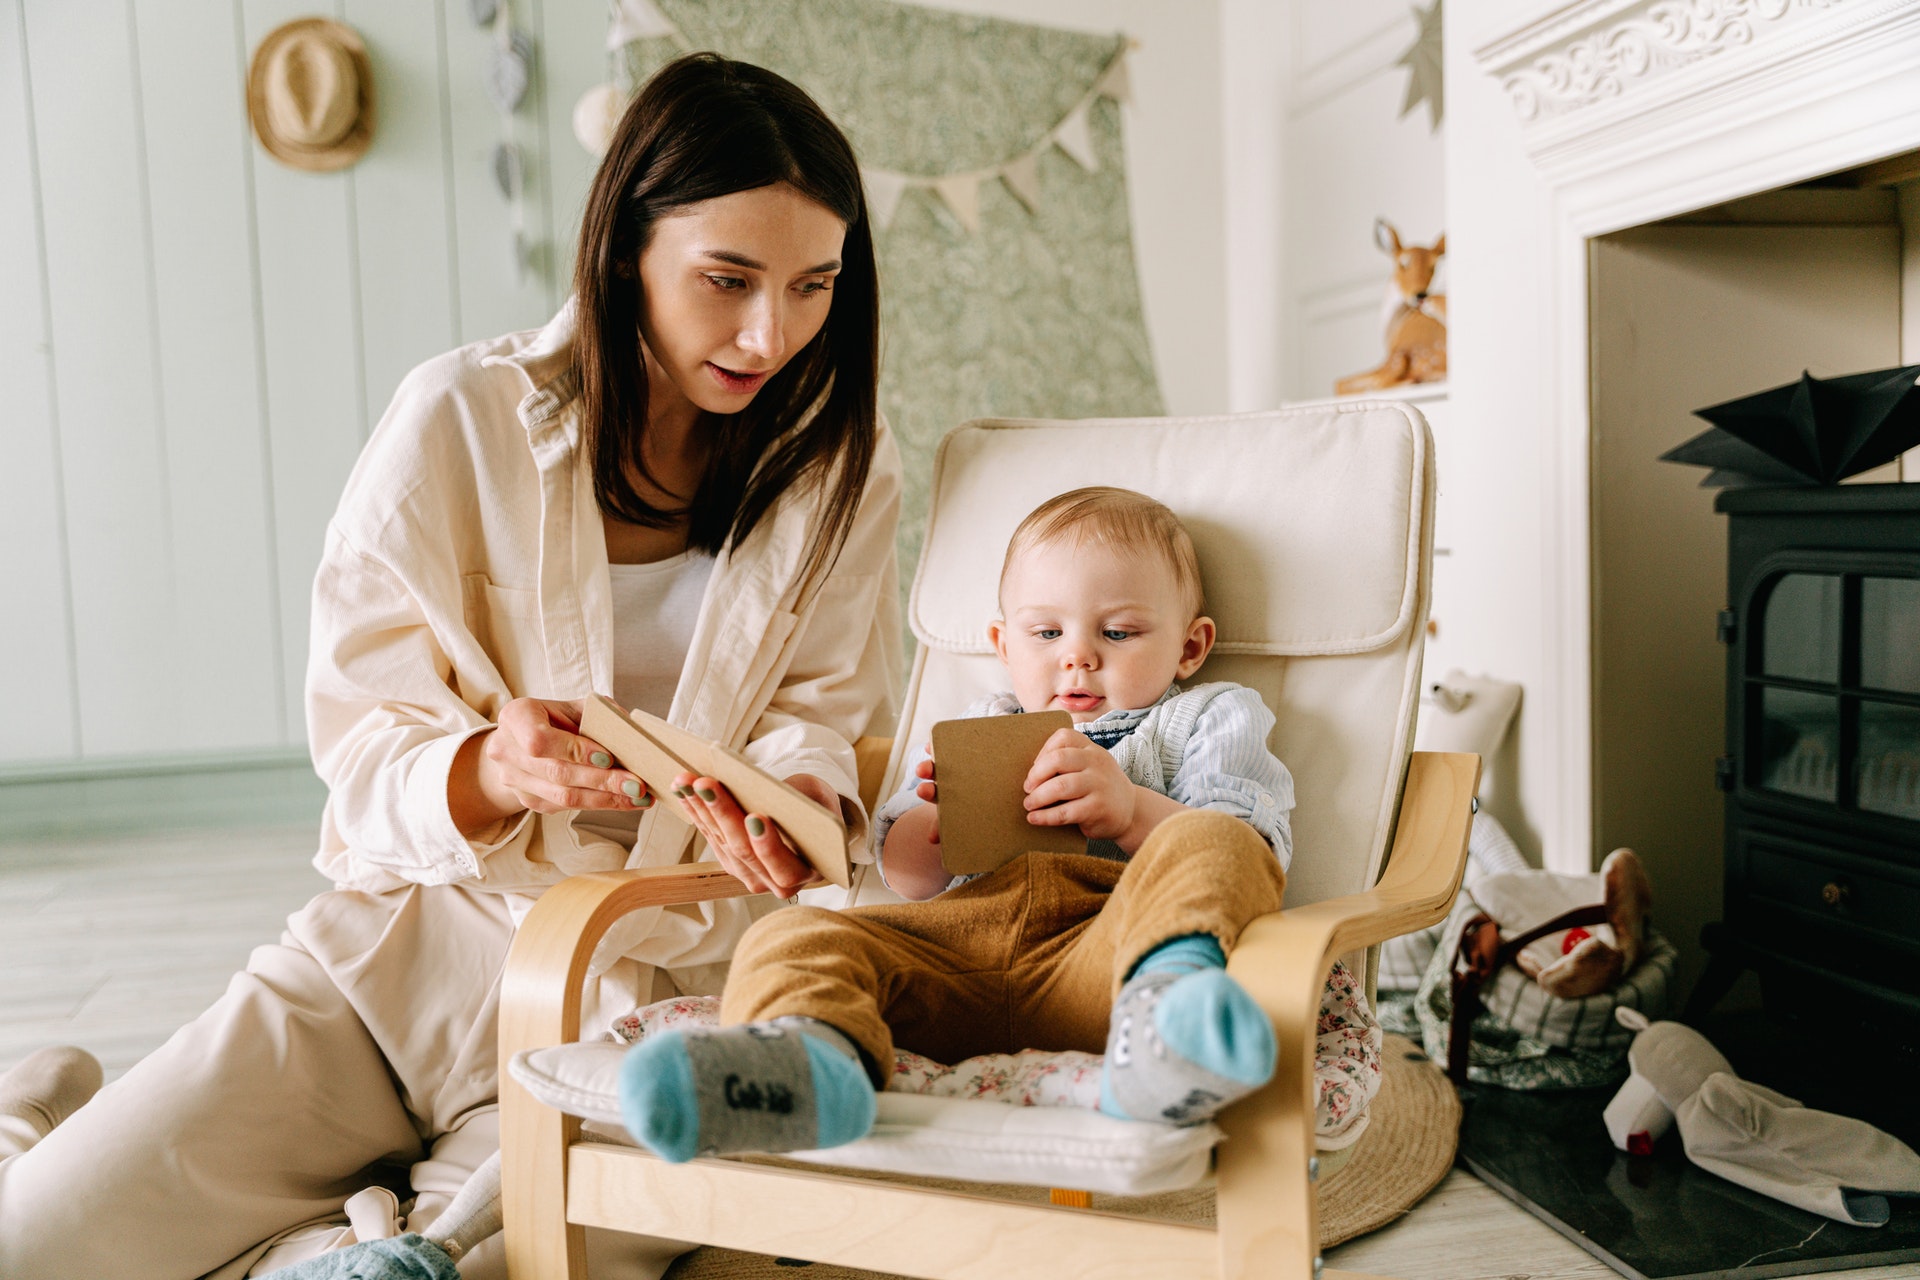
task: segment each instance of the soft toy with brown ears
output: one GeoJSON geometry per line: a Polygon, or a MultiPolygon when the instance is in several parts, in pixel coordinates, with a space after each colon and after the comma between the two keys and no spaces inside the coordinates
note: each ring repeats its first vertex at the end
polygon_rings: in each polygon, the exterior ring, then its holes
{"type": "Polygon", "coordinates": [[[1430,292],[1437,264],[1446,251],[1444,233],[1430,248],[1403,244],[1395,228],[1384,219],[1376,219],[1374,231],[1375,244],[1394,262],[1383,311],[1386,360],[1373,370],[1340,379],[1335,384],[1336,393],[1344,395],[1414,383],[1438,381],[1446,377],[1446,295],[1430,292]]]}
{"type": "Polygon", "coordinates": [[[1470,892],[1486,914],[1486,923],[1471,921],[1463,932],[1461,949],[1470,969],[1489,975],[1509,960],[1553,997],[1575,999],[1605,992],[1635,967],[1644,945],[1652,890],[1642,863],[1631,849],[1614,849],[1603,863],[1600,874],[1601,902],[1596,905],[1571,905],[1580,896],[1579,879],[1528,871],[1484,878],[1470,892]]]}

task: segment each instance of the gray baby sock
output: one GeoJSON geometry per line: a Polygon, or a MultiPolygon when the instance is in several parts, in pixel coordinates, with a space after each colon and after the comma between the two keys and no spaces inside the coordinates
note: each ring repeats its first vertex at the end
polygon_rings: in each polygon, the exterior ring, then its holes
{"type": "Polygon", "coordinates": [[[636,1045],[622,1065],[619,1092],[624,1120],[632,1134],[665,1160],[681,1162],[702,1154],[811,1150],[850,1142],[869,1132],[875,1115],[875,1095],[852,1042],[830,1025],[810,1018],[791,1017],[718,1029],[655,1033],[636,1045]]]}
{"type": "Polygon", "coordinates": [[[1187,1124],[1202,1122],[1271,1079],[1277,1059],[1271,1021],[1242,986],[1225,972],[1219,946],[1210,939],[1177,939],[1144,959],[1123,987],[1113,1007],[1102,1074],[1100,1110],[1120,1118],[1187,1124]]]}

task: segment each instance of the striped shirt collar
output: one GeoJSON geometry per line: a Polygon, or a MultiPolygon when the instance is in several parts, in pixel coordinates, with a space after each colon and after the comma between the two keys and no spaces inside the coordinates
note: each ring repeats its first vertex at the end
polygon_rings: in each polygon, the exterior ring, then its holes
{"type": "Polygon", "coordinates": [[[1179,694],[1182,690],[1174,683],[1150,706],[1144,708],[1109,711],[1093,721],[1075,726],[1095,743],[1104,748],[1110,749],[1135,731],[1154,709],[1179,694]]]}

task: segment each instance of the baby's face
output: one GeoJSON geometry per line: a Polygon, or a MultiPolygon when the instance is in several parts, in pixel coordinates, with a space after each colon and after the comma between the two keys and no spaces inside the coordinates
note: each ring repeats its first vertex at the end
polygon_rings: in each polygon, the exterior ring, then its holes
{"type": "Polygon", "coordinates": [[[1010,674],[1016,695],[1025,711],[1067,709],[1075,723],[1090,722],[1109,711],[1150,707],[1171,683],[1196,671],[1212,642],[1213,624],[1206,618],[1194,619],[1170,567],[1160,557],[1064,540],[1031,546],[1010,564],[1000,592],[1004,619],[990,624],[989,635],[1010,674]]]}

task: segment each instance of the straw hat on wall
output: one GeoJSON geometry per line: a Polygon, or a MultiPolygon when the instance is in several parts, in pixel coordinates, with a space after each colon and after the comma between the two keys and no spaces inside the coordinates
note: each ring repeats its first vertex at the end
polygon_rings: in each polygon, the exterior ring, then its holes
{"type": "Polygon", "coordinates": [[[374,121],[373,81],[366,46],[356,31],[331,19],[315,17],[293,20],[266,34],[251,58],[247,88],[248,111],[254,134],[270,155],[288,166],[311,171],[333,171],[355,164],[370,144],[374,121]]]}

